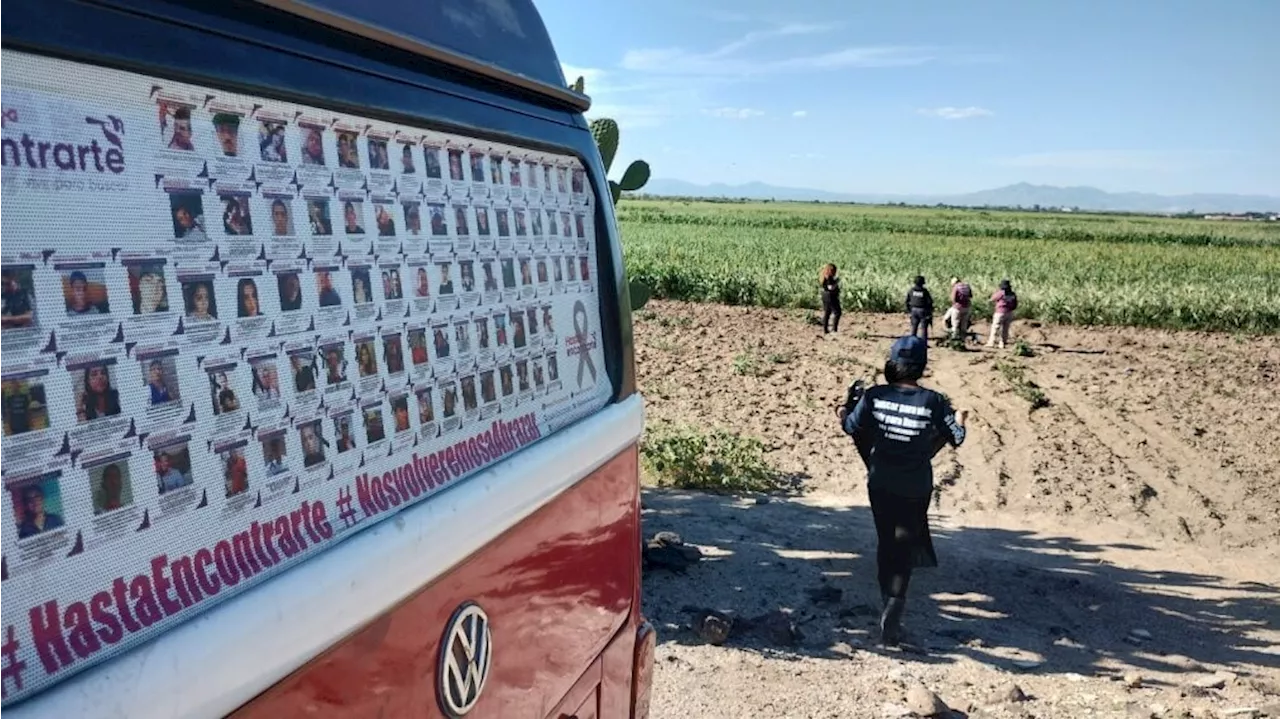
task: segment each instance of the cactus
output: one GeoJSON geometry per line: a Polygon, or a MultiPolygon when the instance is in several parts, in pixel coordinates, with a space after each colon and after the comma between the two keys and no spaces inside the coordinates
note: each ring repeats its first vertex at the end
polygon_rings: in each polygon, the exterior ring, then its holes
{"type": "Polygon", "coordinates": [[[580,94],[584,93],[585,89],[585,78],[582,76],[578,76],[577,80],[570,86],[570,89],[580,94]]]}
{"type": "MultiPolygon", "coordinates": [[[[590,122],[591,132],[600,152],[607,178],[617,153],[620,134],[619,128],[615,120],[608,118],[597,118],[590,122]]],[[[641,159],[631,163],[624,172],[620,181],[608,180],[612,202],[616,206],[623,191],[635,191],[641,189],[647,182],[650,176],[649,164],[641,159]]],[[[640,310],[647,302],[652,293],[650,288],[642,282],[633,280],[628,284],[632,311],[640,310]]],[[[573,87],[577,91],[582,92],[583,81],[580,77],[573,87]]]]}

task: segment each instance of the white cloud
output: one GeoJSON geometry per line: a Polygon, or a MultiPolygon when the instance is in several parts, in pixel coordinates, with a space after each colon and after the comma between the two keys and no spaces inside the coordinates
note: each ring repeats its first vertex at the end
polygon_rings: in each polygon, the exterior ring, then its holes
{"type": "Polygon", "coordinates": [[[928,63],[936,59],[935,54],[927,48],[900,46],[882,46],[854,47],[823,53],[764,60],[729,56],[759,38],[747,37],[708,53],[697,53],[674,48],[632,50],[625,53],[621,65],[628,70],[658,74],[730,77],[852,68],[874,68],[916,66],[928,63]]]}
{"type": "Polygon", "coordinates": [[[948,120],[959,120],[993,116],[994,112],[988,109],[974,106],[962,107],[955,107],[947,106],[935,108],[923,108],[916,111],[922,115],[936,117],[948,120]]]}
{"type": "Polygon", "coordinates": [[[1082,150],[1032,153],[997,159],[996,164],[1012,167],[1027,168],[1046,168],[1076,170],[1159,171],[1177,171],[1222,162],[1229,159],[1232,153],[1209,151],[1170,151],[1095,149],[1082,150]]]}
{"type": "Polygon", "coordinates": [[[712,109],[704,109],[703,113],[718,118],[743,120],[764,115],[764,111],[751,108],[720,107],[712,109]]]}
{"type": "Polygon", "coordinates": [[[598,94],[603,86],[602,80],[606,75],[606,71],[598,68],[580,67],[565,63],[561,63],[567,85],[572,85],[578,77],[583,77],[585,82],[585,90],[587,94],[598,94]]]}
{"type": "Polygon", "coordinates": [[[805,110],[797,110],[792,113],[792,118],[804,118],[808,116],[808,112],[805,110]]]}

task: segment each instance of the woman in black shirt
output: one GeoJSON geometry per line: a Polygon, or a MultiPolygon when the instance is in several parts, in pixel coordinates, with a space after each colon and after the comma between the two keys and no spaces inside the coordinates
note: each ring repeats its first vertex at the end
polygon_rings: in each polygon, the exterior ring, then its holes
{"type": "Polygon", "coordinates": [[[837,332],[842,310],[840,303],[840,295],[839,280],[836,265],[828,263],[823,268],[820,274],[820,284],[823,309],[823,320],[824,334],[831,332],[837,332]]]}

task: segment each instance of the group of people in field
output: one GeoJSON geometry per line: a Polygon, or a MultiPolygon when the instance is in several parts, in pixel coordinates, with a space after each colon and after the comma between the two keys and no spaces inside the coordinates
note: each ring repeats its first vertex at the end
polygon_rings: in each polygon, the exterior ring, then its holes
{"type": "MultiPolygon", "coordinates": [[[[950,339],[964,341],[969,333],[972,317],[973,290],[970,284],[957,277],[952,277],[947,311],[943,314],[943,323],[950,339]]],[[[927,343],[935,314],[935,302],[926,286],[926,278],[919,274],[905,296],[905,309],[910,321],[910,335],[919,337],[927,343]]],[[[987,346],[1005,348],[1008,342],[1010,330],[1018,304],[1017,296],[1009,279],[1003,279],[990,299],[993,305],[993,317],[987,346]]],[[[842,312],[840,297],[840,283],[837,267],[829,262],[820,271],[819,284],[823,310],[824,334],[837,332],[842,312]]]]}
{"type": "MultiPolygon", "coordinates": [[[[901,641],[908,586],[914,569],[938,566],[930,535],[928,510],[934,490],[932,458],[946,446],[959,447],[966,439],[967,411],[956,411],[946,396],[919,384],[927,369],[929,332],[937,308],[923,276],[917,276],[905,297],[904,308],[909,318],[909,333],[893,341],[883,371],[885,383],[867,388],[859,380],[850,385],[845,400],[836,410],[842,431],[851,437],[867,470],[867,489],[877,535],[877,579],[883,604],[879,622],[882,642],[893,646],[901,641]]],[[[971,284],[953,276],[943,322],[951,340],[966,341],[971,326],[974,292],[971,284]]],[[[1006,347],[1019,301],[1010,281],[1005,279],[991,296],[993,315],[988,346],[1006,347]]],[[[838,331],[841,316],[840,281],[835,264],[825,264],[820,274],[824,334],[838,331]]]]}

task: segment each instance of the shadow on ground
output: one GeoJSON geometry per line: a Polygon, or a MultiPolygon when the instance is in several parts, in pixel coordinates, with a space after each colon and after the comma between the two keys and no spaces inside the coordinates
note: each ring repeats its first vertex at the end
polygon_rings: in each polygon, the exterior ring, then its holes
{"type": "Polygon", "coordinates": [[[1092,544],[1068,537],[986,528],[939,529],[937,517],[931,515],[940,567],[915,573],[906,623],[912,645],[904,650],[882,649],[875,644],[879,600],[875,582],[875,535],[869,507],[826,507],[777,498],[757,504],[755,499],[650,489],[643,496],[645,534],[671,530],[706,550],[706,557],[683,574],[654,570],[645,573],[644,610],[659,628],[660,642],[704,643],[689,627],[688,605],[750,617],[778,609],[788,610],[804,637],[797,646],[777,646],[749,637],[730,639],[729,646],[772,654],[838,658],[855,649],[895,654],[910,662],[945,663],[964,657],[1002,669],[1099,675],[1136,668],[1159,682],[1159,675],[1220,670],[1272,674],[1280,667],[1280,588],[1179,571],[1143,572],[1109,563],[1102,556],[1159,548],[1092,544]],[[815,604],[810,591],[827,586],[842,590],[839,602],[815,604]]]}

